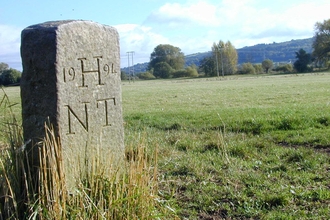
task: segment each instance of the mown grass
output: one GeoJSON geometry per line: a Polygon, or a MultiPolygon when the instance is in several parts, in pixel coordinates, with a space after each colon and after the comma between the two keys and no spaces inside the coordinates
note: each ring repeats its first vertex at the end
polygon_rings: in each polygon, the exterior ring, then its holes
{"type": "Polygon", "coordinates": [[[125,143],[130,149],[128,155],[129,159],[145,144],[146,157],[154,158],[154,152],[157,151],[157,174],[151,175],[155,184],[152,189],[157,191],[157,204],[170,211],[166,218],[197,219],[248,219],[329,219],[330,197],[329,175],[330,165],[330,142],[329,138],[330,124],[330,86],[330,73],[313,74],[272,76],[256,77],[236,77],[192,79],[123,82],[123,107],[125,126],[125,143]]]}

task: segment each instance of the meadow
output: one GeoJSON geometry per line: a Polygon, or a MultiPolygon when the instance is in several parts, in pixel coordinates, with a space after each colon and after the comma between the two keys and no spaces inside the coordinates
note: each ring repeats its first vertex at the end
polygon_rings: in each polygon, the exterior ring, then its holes
{"type": "Polygon", "coordinates": [[[330,73],[314,74],[266,76],[262,77],[235,77],[194,79],[142,81],[123,84],[123,103],[126,143],[139,142],[139,137],[143,135],[151,149],[158,147],[158,174],[159,194],[181,218],[194,219],[244,218],[265,219],[275,218],[280,219],[320,219],[329,217],[330,199],[329,171],[330,167],[329,151],[330,147],[329,131],[330,119],[330,73]]]}
{"type": "MultiPolygon", "coordinates": [[[[330,127],[330,72],[323,73],[258,76],[229,76],[222,78],[208,78],[122,82],[123,106],[123,114],[125,126],[125,145],[128,146],[127,155],[137,152],[143,145],[152,173],[147,177],[153,180],[153,199],[157,204],[157,217],[148,217],[163,219],[175,218],[188,219],[329,219],[330,197],[329,171],[330,167],[330,141],[329,137],[330,127]]],[[[9,87],[4,89],[13,103],[19,103],[19,87],[9,87]]],[[[20,104],[12,107],[19,120],[20,104]]],[[[2,142],[7,141],[1,137],[2,142]]]]}

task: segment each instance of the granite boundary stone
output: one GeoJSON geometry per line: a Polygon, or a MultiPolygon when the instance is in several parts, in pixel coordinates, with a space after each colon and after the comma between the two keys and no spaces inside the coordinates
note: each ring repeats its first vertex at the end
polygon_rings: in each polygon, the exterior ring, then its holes
{"type": "Polygon", "coordinates": [[[120,56],[118,32],[112,27],[99,24],[91,21],[75,20],[67,20],[63,21],[52,21],[30,26],[23,30],[21,36],[21,53],[23,68],[21,83],[22,117],[24,137],[25,141],[31,140],[31,144],[26,147],[29,154],[29,164],[37,170],[39,165],[39,155],[40,142],[45,136],[44,124],[48,123],[52,125],[61,143],[66,182],[71,189],[79,178],[79,172],[83,169],[88,169],[93,161],[105,165],[105,169],[111,169],[120,164],[124,157],[124,132],[123,127],[120,71],[120,56]]]}

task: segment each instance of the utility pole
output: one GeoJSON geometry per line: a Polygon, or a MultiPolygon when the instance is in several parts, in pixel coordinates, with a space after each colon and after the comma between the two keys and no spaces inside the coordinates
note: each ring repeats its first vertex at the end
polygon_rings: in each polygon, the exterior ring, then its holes
{"type": "Polygon", "coordinates": [[[127,52],[128,58],[128,77],[130,83],[130,59],[129,52],[127,52]]]}
{"type": "Polygon", "coordinates": [[[134,51],[130,51],[129,53],[131,53],[132,59],[132,79],[134,83],[134,61],[133,57],[135,53],[134,51]]]}
{"type": "Polygon", "coordinates": [[[128,72],[129,76],[129,80],[132,75],[132,79],[134,79],[134,62],[133,57],[135,53],[134,51],[129,51],[128,53],[127,51],[128,57],[128,64],[129,74],[128,72]],[[132,57],[132,73],[131,75],[130,60],[130,53],[132,57]]]}

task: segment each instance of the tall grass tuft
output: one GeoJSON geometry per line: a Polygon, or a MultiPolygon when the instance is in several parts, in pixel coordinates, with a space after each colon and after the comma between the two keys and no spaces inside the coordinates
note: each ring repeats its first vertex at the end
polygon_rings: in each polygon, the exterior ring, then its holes
{"type": "Polygon", "coordinates": [[[61,146],[54,132],[54,129],[50,126],[45,125],[45,137],[42,143],[42,147],[39,152],[40,169],[39,174],[39,178],[40,180],[37,205],[34,215],[38,214],[40,217],[40,219],[54,219],[55,216],[57,220],[58,219],[64,219],[65,217],[67,193],[65,182],[65,174],[63,165],[62,161],[61,146]]]}
{"type": "Polygon", "coordinates": [[[62,162],[62,147],[51,125],[45,125],[45,136],[41,143],[39,151],[39,184],[36,191],[31,185],[31,178],[29,174],[29,168],[23,161],[27,154],[25,148],[27,143],[23,143],[22,130],[10,109],[11,105],[8,98],[5,94],[0,103],[0,109],[10,113],[5,118],[5,133],[8,141],[1,151],[0,162],[0,179],[1,183],[0,192],[0,219],[101,219],[146,219],[169,218],[175,219],[176,215],[172,211],[158,195],[157,168],[157,158],[158,152],[148,153],[147,141],[143,138],[137,144],[127,144],[126,149],[126,161],[121,169],[108,169],[108,164],[101,164],[96,156],[89,159],[92,165],[88,169],[80,170],[81,175],[74,192],[68,192],[65,181],[65,169],[62,162]]]}
{"type": "Polygon", "coordinates": [[[5,92],[3,88],[1,88],[4,94],[0,101],[1,119],[1,128],[2,134],[8,142],[1,144],[0,166],[0,186],[1,184],[0,193],[0,219],[19,219],[22,215],[21,208],[24,206],[22,192],[27,191],[25,182],[21,182],[23,176],[27,174],[23,170],[24,165],[21,159],[24,155],[22,150],[25,146],[23,143],[22,130],[13,112],[12,108],[15,104],[11,103],[8,96],[5,92]]]}
{"type": "MultiPolygon", "coordinates": [[[[128,146],[126,151],[127,159],[123,170],[114,170],[109,178],[102,167],[97,167],[91,168],[92,172],[83,174],[80,182],[75,193],[69,197],[66,208],[67,218],[90,219],[153,219],[157,217],[168,215],[167,210],[159,202],[157,184],[157,166],[151,166],[157,163],[157,152],[154,152],[153,159],[148,155],[146,150],[147,146],[142,142],[137,146],[128,146]]],[[[94,160],[93,165],[98,166],[98,162],[94,160]]]]}

